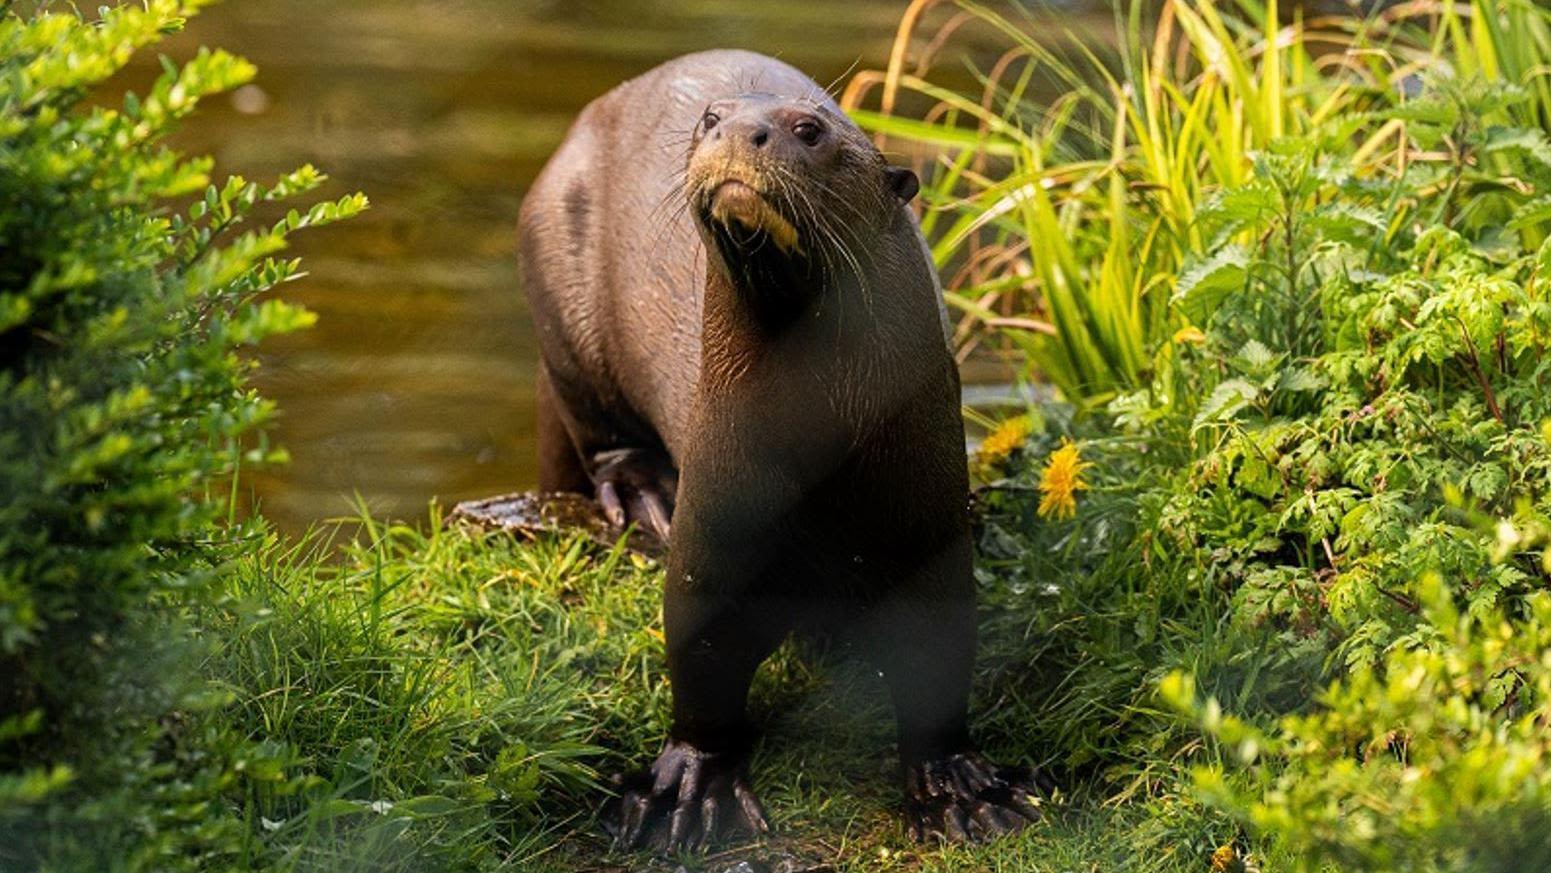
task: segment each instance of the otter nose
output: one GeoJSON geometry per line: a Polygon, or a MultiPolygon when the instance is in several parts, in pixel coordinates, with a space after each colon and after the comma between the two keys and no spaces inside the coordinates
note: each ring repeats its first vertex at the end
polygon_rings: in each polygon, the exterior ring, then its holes
{"type": "Polygon", "coordinates": [[[756,149],[764,149],[772,143],[774,130],[770,122],[761,114],[750,113],[723,120],[715,126],[711,134],[712,139],[722,139],[724,136],[737,142],[746,143],[756,149]]]}

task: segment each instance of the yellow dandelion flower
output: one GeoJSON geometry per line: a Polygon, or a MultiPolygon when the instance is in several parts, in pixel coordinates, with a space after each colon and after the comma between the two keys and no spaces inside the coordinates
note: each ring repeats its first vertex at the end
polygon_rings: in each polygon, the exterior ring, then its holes
{"type": "Polygon", "coordinates": [[[1245,870],[1245,865],[1239,858],[1232,845],[1222,845],[1215,850],[1211,857],[1211,870],[1215,873],[1238,873],[1245,870]]]}
{"type": "Polygon", "coordinates": [[[1068,439],[1050,455],[1041,476],[1039,487],[1042,497],[1038,510],[1039,515],[1046,518],[1068,519],[1076,514],[1076,492],[1087,489],[1088,485],[1082,478],[1082,472],[1093,465],[1082,460],[1078,446],[1068,439]]]}
{"type": "Polygon", "coordinates": [[[1200,329],[1194,326],[1187,326],[1176,331],[1172,338],[1172,342],[1176,344],[1186,343],[1195,344],[1200,344],[1206,342],[1206,336],[1200,329]]]}
{"type": "Polygon", "coordinates": [[[997,426],[982,442],[977,452],[977,459],[980,463],[989,467],[1002,461],[1015,450],[1023,446],[1031,432],[1032,424],[1028,416],[1024,415],[1008,419],[997,426]]]}

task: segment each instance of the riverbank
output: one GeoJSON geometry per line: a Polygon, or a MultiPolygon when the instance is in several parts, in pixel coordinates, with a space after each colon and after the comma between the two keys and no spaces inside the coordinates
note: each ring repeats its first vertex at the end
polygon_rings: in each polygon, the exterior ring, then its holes
{"type": "MultiPolygon", "coordinates": [[[[416,526],[358,522],[300,546],[275,537],[228,568],[219,607],[191,616],[213,645],[202,670],[231,700],[195,718],[189,730],[244,735],[275,751],[275,774],[243,795],[231,814],[263,824],[253,838],[254,859],[327,870],[674,870],[680,862],[612,854],[594,815],[610,774],[649,762],[667,729],[668,699],[660,624],[660,564],[639,554],[600,545],[584,534],[543,536],[533,542],[446,524],[435,514],[416,526]]],[[[1050,702],[1008,694],[1009,674],[1024,675],[1045,642],[1022,634],[1051,601],[1012,595],[1005,579],[983,576],[986,639],[975,703],[983,743],[1001,760],[1038,765],[1059,778],[1061,789],[1042,800],[1048,821],[992,846],[940,849],[911,842],[900,823],[891,713],[882,684],[842,654],[791,642],[760,670],[750,708],[762,732],[753,772],[778,832],[771,842],[684,860],[690,870],[1036,870],[1098,865],[1107,870],[1199,871],[1218,847],[1236,843],[1238,829],[1185,797],[1143,796],[1117,803],[1088,768],[1072,768],[1043,738],[1050,702]]]]}

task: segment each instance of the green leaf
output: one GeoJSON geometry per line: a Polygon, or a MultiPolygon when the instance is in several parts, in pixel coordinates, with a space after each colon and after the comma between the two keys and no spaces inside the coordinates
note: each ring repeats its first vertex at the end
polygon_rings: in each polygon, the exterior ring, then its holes
{"type": "Polygon", "coordinates": [[[1176,284],[1173,302],[1193,324],[1206,324],[1229,294],[1243,289],[1251,256],[1242,246],[1230,245],[1191,265],[1182,272],[1176,284]]]}
{"type": "Polygon", "coordinates": [[[1200,408],[1193,422],[1194,428],[1231,419],[1239,412],[1259,397],[1260,387],[1242,379],[1228,379],[1218,384],[1200,408]]]}

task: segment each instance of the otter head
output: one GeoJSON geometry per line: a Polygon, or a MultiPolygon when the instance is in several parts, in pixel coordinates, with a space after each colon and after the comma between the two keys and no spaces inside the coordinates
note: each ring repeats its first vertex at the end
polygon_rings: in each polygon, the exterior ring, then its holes
{"type": "Polygon", "coordinates": [[[750,93],[709,103],[693,130],[685,183],[689,204],[715,263],[764,315],[793,315],[827,285],[843,283],[850,274],[861,283],[864,260],[870,256],[869,243],[900,218],[900,207],[918,192],[918,179],[910,170],[889,166],[875,146],[832,104],[762,93],[750,93]]]}

